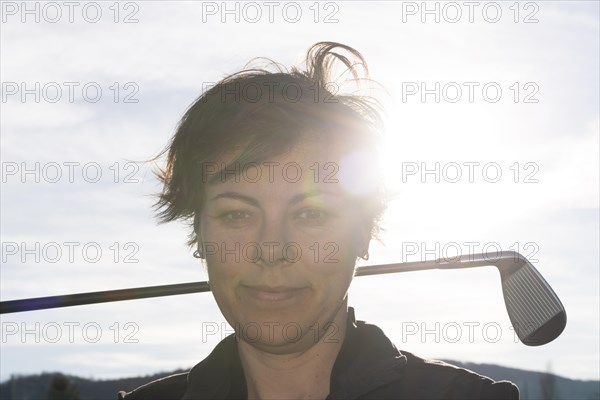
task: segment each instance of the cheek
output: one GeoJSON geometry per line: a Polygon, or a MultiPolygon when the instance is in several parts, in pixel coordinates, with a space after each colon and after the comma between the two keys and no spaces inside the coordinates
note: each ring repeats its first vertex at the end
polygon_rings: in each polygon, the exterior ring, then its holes
{"type": "Polygon", "coordinates": [[[335,266],[346,267],[349,265],[354,265],[358,252],[359,242],[359,238],[358,231],[354,225],[345,224],[330,231],[304,238],[303,249],[307,251],[308,258],[316,264],[328,266],[335,266]]]}
{"type": "Polygon", "coordinates": [[[234,268],[230,265],[220,263],[217,256],[212,256],[206,258],[207,267],[212,294],[226,320],[232,322],[237,308],[239,308],[235,290],[239,281],[239,269],[234,268]]]}
{"type": "Polygon", "coordinates": [[[303,265],[306,270],[312,277],[313,282],[315,286],[321,289],[321,292],[328,292],[338,294],[347,290],[353,277],[356,260],[356,248],[355,241],[351,235],[339,236],[328,241],[312,243],[306,250],[303,265]]]}
{"type": "Polygon", "coordinates": [[[225,261],[222,257],[227,256],[216,250],[214,254],[206,256],[206,262],[209,279],[212,287],[213,285],[223,287],[234,286],[237,281],[239,280],[240,274],[243,270],[240,266],[240,262],[235,262],[236,255],[230,254],[228,262],[222,262],[225,261]]]}

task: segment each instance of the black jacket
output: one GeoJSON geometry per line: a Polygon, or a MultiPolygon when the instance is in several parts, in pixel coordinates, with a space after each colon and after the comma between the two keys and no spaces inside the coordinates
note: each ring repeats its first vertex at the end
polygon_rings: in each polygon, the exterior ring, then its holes
{"type": "MultiPolygon", "coordinates": [[[[346,337],[332,370],[329,399],[519,399],[519,391],[515,385],[507,381],[497,382],[468,370],[459,368],[440,361],[422,359],[406,351],[399,352],[378,327],[354,320],[354,313],[350,307],[346,337]]],[[[188,373],[173,375],[147,384],[129,393],[119,392],[119,399],[136,400],[247,399],[246,384],[234,335],[230,335],[217,345],[211,354],[188,373]]]]}

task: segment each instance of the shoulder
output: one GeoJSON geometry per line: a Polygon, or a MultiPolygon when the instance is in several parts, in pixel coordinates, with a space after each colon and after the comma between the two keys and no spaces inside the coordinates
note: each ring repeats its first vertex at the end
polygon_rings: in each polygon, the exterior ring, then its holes
{"type": "Polygon", "coordinates": [[[220,389],[222,381],[230,378],[227,370],[227,366],[230,361],[232,354],[237,356],[234,335],[230,335],[219,343],[207,357],[196,365],[188,372],[180,373],[168,376],[154,381],[144,385],[128,393],[122,391],[118,393],[118,400],[180,400],[185,397],[189,396],[188,391],[193,391],[195,398],[207,398],[220,397],[220,393],[215,395],[215,390],[220,389]]]}
{"type": "Polygon", "coordinates": [[[406,351],[400,351],[407,358],[405,383],[410,389],[429,394],[431,398],[462,398],[485,399],[519,399],[519,391],[516,385],[508,381],[496,381],[472,371],[437,360],[424,359],[406,351]]]}
{"type": "Polygon", "coordinates": [[[188,373],[181,373],[162,378],[149,383],[142,386],[129,393],[124,392],[122,391],[118,393],[118,400],[179,400],[184,396],[187,386],[187,379],[188,373]]]}
{"type": "MultiPolygon", "coordinates": [[[[377,326],[358,321],[349,327],[350,339],[347,344],[352,357],[346,357],[344,363],[350,378],[345,382],[356,382],[358,377],[365,378],[369,385],[361,385],[362,389],[356,393],[362,393],[364,398],[390,398],[399,399],[403,398],[442,399],[519,399],[519,389],[510,381],[496,381],[472,371],[442,361],[421,358],[407,351],[399,350],[377,326]],[[354,368],[347,368],[350,364],[354,368]]],[[[345,387],[356,386],[345,383],[345,387]]]]}

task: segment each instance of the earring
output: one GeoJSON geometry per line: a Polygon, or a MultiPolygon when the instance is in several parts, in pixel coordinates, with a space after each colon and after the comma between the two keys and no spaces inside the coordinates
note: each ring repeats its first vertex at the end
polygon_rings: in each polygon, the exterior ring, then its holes
{"type": "Polygon", "coordinates": [[[204,258],[204,254],[202,250],[202,246],[203,247],[200,242],[198,242],[197,251],[196,249],[193,253],[193,257],[198,259],[202,259],[204,258]]]}

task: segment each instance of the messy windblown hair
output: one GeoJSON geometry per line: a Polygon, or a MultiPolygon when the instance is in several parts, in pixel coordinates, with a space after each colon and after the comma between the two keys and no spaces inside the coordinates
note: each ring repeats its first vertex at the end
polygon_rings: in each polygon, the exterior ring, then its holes
{"type": "MultiPolygon", "coordinates": [[[[294,67],[289,71],[270,60],[268,68],[249,68],[228,76],[200,95],[183,115],[169,144],[158,157],[167,153],[166,167],[156,173],[164,186],[155,205],[159,221],[165,222],[181,219],[191,224],[188,245],[196,244],[206,184],[203,168],[207,163],[213,163],[234,149],[242,150],[235,163],[259,162],[286,152],[308,136],[323,140],[342,140],[362,151],[375,151],[383,126],[378,103],[370,97],[353,94],[339,94],[335,83],[331,78],[334,68],[339,65],[351,73],[359,89],[362,81],[368,81],[368,70],[363,56],[351,47],[333,42],[320,42],[313,45],[307,53],[305,71],[294,67]],[[361,70],[365,76],[361,78],[361,70]]],[[[365,223],[374,235],[379,231],[378,222],[385,207],[384,189],[380,185],[377,190],[368,194],[361,203],[365,223]]],[[[373,167],[373,179],[378,179],[382,171],[373,167]]]]}

